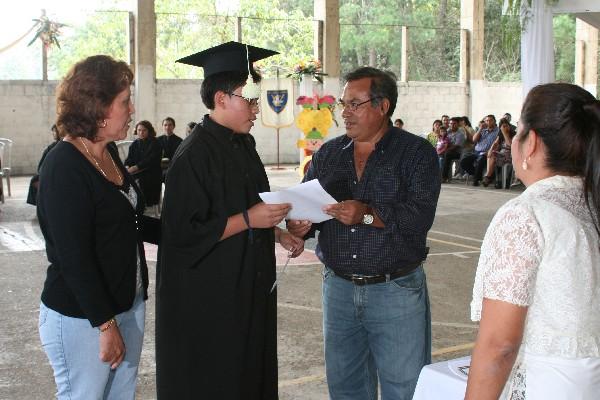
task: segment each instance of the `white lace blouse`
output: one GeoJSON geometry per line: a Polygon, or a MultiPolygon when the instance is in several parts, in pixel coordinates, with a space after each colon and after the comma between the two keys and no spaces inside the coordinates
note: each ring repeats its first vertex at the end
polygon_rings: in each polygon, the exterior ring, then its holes
{"type": "Polygon", "coordinates": [[[486,233],[482,247],[476,275],[471,306],[471,318],[475,321],[480,320],[483,298],[499,300],[528,308],[521,350],[532,354],[568,358],[600,357],[600,240],[583,196],[583,181],[576,177],[554,176],[534,183],[518,197],[508,202],[497,211],[486,233]]]}

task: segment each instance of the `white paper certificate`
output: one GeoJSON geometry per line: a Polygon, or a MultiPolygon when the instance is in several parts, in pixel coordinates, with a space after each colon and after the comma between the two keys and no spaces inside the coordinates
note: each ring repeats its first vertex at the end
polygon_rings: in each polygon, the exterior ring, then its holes
{"type": "Polygon", "coordinates": [[[314,223],[318,223],[333,218],[321,210],[323,206],[337,203],[337,201],[323,189],[317,179],[313,180],[303,183],[275,192],[264,192],[259,194],[261,198],[265,203],[270,204],[289,203],[293,206],[285,219],[309,220],[314,223]]]}

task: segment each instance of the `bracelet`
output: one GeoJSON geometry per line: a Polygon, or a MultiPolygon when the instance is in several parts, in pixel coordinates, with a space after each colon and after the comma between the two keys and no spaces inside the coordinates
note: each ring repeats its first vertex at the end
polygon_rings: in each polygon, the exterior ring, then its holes
{"type": "Polygon", "coordinates": [[[113,318],[111,318],[108,322],[107,320],[107,324],[104,328],[98,327],[98,328],[100,331],[102,333],[109,329],[110,328],[115,324],[116,324],[116,320],[113,318]]]}
{"type": "Polygon", "coordinates": [[[253,243],[253,230],[250,224],[248,213],[248,210],[243,210],[245,211],[242,211],[243,218],[247,226],[250,243],[253,243]]]}

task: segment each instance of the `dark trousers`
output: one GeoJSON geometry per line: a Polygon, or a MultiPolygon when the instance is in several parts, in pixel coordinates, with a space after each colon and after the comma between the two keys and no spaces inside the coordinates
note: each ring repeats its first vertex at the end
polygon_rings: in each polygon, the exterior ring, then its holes
{"type": "Polygon", "coordinates": [[[482,154],[472,154],[465,157],[461,160],[461,167],[470,175],[474,175],[474,182],[480,181],[485,170],[487,165],[487,159],[486,152],[482,154]]]}
{"type": "Polygon", "coordinates": [[[461,157],[461,153],[460,149],[457,149],[446,152],[443,167],[442,174],[442,178],[445,179],[449,179],[450,177],[451,167],[453,160],[460,159],[461,157]]]}

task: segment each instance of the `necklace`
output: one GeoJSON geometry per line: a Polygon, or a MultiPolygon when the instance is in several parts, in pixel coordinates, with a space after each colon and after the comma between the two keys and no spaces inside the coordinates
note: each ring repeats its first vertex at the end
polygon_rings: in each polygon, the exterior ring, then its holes
{"type": "MultiPolygon", "coordinates": [[[[94,162],[97,168],[102,174],[106,179],[109,179],[106,173],[105,172],[101,167],[97,159],[89,151],[87,146],[81,137],[79,137],[79,139],[83,146],[87,154],[94,162]]],[[[122,179],[121,175],[117,168],[113,158],[112,157],[109,152],[109,158],[111,159],[113,167],[117,175],[119,181],[123,180],[122,179]]]]}

